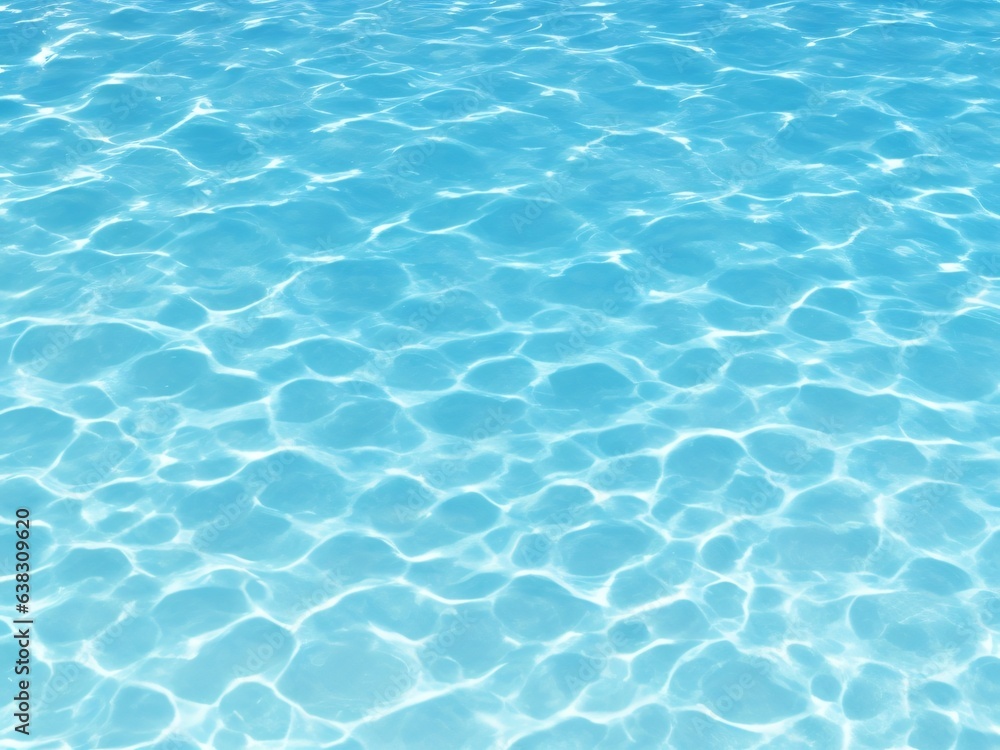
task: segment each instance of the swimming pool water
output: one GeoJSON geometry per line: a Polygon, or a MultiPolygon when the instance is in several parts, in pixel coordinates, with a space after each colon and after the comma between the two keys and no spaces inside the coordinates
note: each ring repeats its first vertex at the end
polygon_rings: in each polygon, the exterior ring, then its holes
{"type": "MultiPolygon", "coordinates": [[[[837,1],[541,0],[50,2],[10,1],[0,9],[0,497],[5,521],[21,506],[32,512],[32,737],[5,730],[4,746],[44,748],[443,750],[1000,748],[1000,404],[998,4],[988,0],[837,1]]],[[[4,560],[5,620],[14,616],[14,563],[4,560]]],[[[4,669],[17,658],[16,642],[0,643],[4,669]]]]}

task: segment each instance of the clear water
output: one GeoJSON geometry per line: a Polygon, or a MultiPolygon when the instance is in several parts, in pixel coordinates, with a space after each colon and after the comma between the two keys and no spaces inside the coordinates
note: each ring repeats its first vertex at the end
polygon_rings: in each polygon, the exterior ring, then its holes
{"type": "MultiPolygon", "coordinates": [[[[985,0],[887,2],[383,2],[11,2],[0,9],[0,227],[0,383],[0,495],[5,519],[28,506],[33,523],[34,715],[30,742],[6,730],[5,746],[48,748],[259,748],[601,750],[652,748],[906,748],[1000,748],[1000,522],[998,75],[999,4],[985,0]]],[[[6,559],[4,618],[13,613],[13,569],[6,559]]],[[[5,670],[17,653],[10,637],[0,647],[5,670]]]]}

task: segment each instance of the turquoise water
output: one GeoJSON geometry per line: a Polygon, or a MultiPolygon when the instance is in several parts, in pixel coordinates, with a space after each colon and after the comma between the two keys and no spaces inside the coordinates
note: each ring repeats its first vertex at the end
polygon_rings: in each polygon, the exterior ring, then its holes
{"type": "MultiPolygon", "coordinates": [[[[32,738],[14,735],[9,702],[4,746],[45,748],[443,750],[1000,748],[1000,408],[998,52],[1000,5],[986,0],[886,2],[459,2],[13,2],[0,8],[0,495],[5,522],[22,506],[32,515],[32,738]]],[[[12,557],[4,560],[4,620],[14,618],[12,557]]],[[[18,652],[10,637],[0,647],[5,671],[18,652]]]]}

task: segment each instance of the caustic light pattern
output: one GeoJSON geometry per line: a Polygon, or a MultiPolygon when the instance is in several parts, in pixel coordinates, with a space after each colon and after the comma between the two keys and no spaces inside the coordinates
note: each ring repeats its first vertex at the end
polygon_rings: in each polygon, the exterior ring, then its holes
{"type": "MultiPolygon", "coordinates": [[[[25,507],[32,515],[32,737],[4,741],[34,748],[445,750],[976,749],[1000,748],[1000,408],[998,52],[1000,5],[986,0],[719,2],[628,0],[388,2],[250,1],[11,2],[0,9],[0,494],[5,521],[25,507]]],[[[13,540],[8,532],[1,555],[8,614],[13,615],[13,540]]],[[[0,662],[14,664],[17,641],[3,639],[0,662]]]]}

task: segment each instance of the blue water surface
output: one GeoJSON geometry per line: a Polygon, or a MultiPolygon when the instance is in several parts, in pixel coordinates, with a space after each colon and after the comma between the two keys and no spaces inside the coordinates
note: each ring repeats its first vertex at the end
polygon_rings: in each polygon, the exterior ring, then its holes
{"type": "MultiPolygon", "coordinates": [[[[12,732],[13,671],[7,672],[4,746],[41,748],[441,750],[1000,749],[1000,337],[999,4],[993,0],[739,0],[388,0],[11,1],[0,7],[0,489],[5,623],[14,619],[13,510],[28,507],[32,520],[32,737],[12,732]]],[[[0,641],[0,664],[14,665],[16,639],[0,641]]]]}

